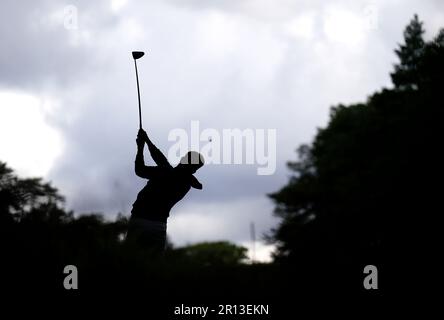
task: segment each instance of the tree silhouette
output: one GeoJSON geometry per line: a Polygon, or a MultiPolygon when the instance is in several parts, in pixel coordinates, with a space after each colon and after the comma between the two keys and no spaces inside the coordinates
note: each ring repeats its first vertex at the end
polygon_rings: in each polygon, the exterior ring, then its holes
{"type": "MultiPolygon", "coordinates": [[[[128,228],[128,218],[120,214],[114,222],[97,213],[90,213],[78,215],[64,209],[64,199],[53,186],[39,178],[24,179],[19,177],[4,163],[0,162],[0,251],[2,255],[1,272],[5,275],[2,287],[12,291],[16,287],[20,292],[23,288],[40,290],[44,288],[52,292],[62,291],[62,270],[67,265],[75,265],[81,274],[83,292],[93,292],[97,290],[119,292],[145,287],[156,288],[162,293],[166,286],[172,291],[177,290],[177,285],[181,284],[185,290],[185,295],[190,295],[187,288],[195,286],[196,281],[189,276],[204,275],[209,283],[225,281],[226,290],[230,290],[229,281],[233,268],[238,268],[243,274],[246,257],[246,248],[225,241],[201,243],[175,248],[170,244],[164,258],[154,257],[142,248],[123,241],[128,228]],[[224,277],[217,281],[211,268],[216,268],[224,277]]],[[[211,292],[222,295],[221,284],[211,292]]],[[[165,292],[165,296],[171,297],[171,292],[165,292]]],[[[246,278],[236,281],[250,281],[246,278]]]]}
{"type": "Polygon", "coordinates": [[[330,120],[326,128],[320,129],[311,145],[303,145],[298,149],[299,159],[287,165],[293,174],[287,185],[270,196],[276,204],[275,213],[281,220],[277,228],[271,231],[269,239],[277,245],[276,256],[277,260],[312,264],[320,259],[330,262],[357,263],[392,260],[396,255],[411,252],[419,245],[419,238],[412,242],[412,236],[431,224],[431,214],[439,196],[434,186],[434,176],[441,166],[435,154],[440,143],[440,129],[444,123],[441,88],[444,72],[444,30],[440,31],[436,39],[425,43],[422,39],[422,24],[416,15],[404,32],[405,42],[396,52],[400,60],[392,76],[395,88],[385,89],[370,96],[367,102],[348,106],[341,105],[331,108],[330,120]]]}
{"type": "Polygon", "coordinates": [[[247,249],[243,247],[236,245],[226,241],[220,241],[216,242],[202,242],[176,249],[176,254],[182,258],[184,262],[188,261],[203,266],[229,266],[238,265],[246,261],[247,257],[247,249]]]}
{"type": "Polygon", "coordinates": [[[8,168],[5,163],[0,162],[0,216],[7,221],[18,220],[23,218],[32,211],[44,205],[58,205],[63,203],[64,199],[57,191],[57,190],[48,183],[44,183],[40,178],[23,179],[19,178],[13,173],[12,169],[8,168]]]}
{"type": "Polygon", "coordinates": [[[392,81],[396,88],[403,89],[408,89],[417,88],[419,79],[418,74],[419,65],[423,55],[425,46],[425,42],[423,38],[424,31],[423,27],[423,23],[419,21],[418,17],[415,13],[414,17],[404,31],[404,38],[405,44],[401,45],[395,52],[400,60],[399,64],[395,66],[395,70],[391,75],[392,81]]]}

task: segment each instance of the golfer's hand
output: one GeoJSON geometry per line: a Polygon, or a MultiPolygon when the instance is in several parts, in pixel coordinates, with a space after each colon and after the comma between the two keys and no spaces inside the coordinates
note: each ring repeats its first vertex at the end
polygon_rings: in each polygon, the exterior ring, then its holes
{"type": "Polygon", "coordinates": [[[136,141],[137,146],[139,149],[143,149],[143,147],[145,142],[138,137],[137,136],[136,141]]]}
{"type": "Polygon", "coordinates": [[[136,141],[137,146],[139,149],[143,149],[145,141],[141,134],[140,135],[140,130],[137,136],[136,141]]]}
{"type": "Polygon", "coordinates": [[[143,140],[144,142],[148,142],[149,139],[148,138],[146,131],[142,129],[139,129],[138,134],[138,138],[143,140]]]}

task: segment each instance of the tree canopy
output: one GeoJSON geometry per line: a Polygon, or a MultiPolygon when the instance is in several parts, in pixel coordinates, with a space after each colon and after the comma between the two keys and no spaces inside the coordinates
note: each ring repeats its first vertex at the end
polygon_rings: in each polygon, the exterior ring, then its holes
{"type": "Polygon", "coordinates": [[[298,148],[298,160],[287,163],[293,175],[285,186],[269,196],[275,203],[275,214],[281,219],[279,225],[269,234],[269,239],[277,245],[276,258],[282,261],[302,262],[323,257],[332,261],[353,262],[388,259],[391,254],[411,249],[411,238],[422,224],[429,223],[438,194],[433,181],[440,165],[436,156],[440,141],[440,129],[444,125],[441,87],[443,83],[444,69],[444,29],[431,41],[424,41],[422,24],[416,15],[404,31],[404,43],[395,51],[400,61],[391,75],[394,87],[372,94],[365,103],[335,106],[331,110],[329,124],[324,128],[319,130],[313,142],[298,148]]]}

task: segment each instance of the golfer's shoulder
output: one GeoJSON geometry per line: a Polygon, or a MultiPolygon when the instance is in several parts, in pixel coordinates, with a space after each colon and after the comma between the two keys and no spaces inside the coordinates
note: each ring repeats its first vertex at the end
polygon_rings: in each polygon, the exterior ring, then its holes
{"type": "Polygon", "coordinates": [[[163,166],[156,166],[157,169],[159,173],[167,175],[174,175],[175,173],[172,167],[170,166],[165,166],[161,165],[163,166]]]}
{"type": "Polygon", "coordinates": [[[149,174],[149,179],[162,178],[164,178],[171,175],[172,171],[168,167],[160,166],[147,166],[145,168],[149,174]]]}

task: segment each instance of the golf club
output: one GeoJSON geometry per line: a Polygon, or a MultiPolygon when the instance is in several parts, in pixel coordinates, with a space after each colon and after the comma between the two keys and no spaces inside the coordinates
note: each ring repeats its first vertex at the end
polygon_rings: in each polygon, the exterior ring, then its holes
{"type": "Polygon", "coordinates": [[[136,75],[137,87],[138,97],[139,115],[139,129],[142,129],[142,125],[141,106],[140,94],[139,85],[138,72],[137,68],[137,64],[136,60],[141,58],[144,54],[144,52],[140,51],[133,51],[132,54],[133,59],[134,59],[136,75]]]}

